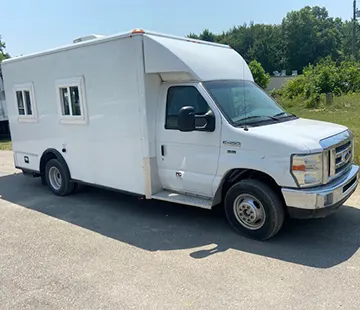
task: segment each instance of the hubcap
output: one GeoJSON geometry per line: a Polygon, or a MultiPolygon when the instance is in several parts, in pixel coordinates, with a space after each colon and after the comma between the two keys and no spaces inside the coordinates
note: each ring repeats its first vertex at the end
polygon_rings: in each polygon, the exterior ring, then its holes
{"type": "Polygon", "coordinates": [[[264,208],[262,204],[258,199],[253,196],[249,194],[241,194],[235,199],[233,207],[234,209],[234,213],[237,219],[241,225],[248,229],[253,230],[259,229],[263,226],[265,222],[266,216],[264,208]]]}
{"type": "Polygon", "coordinates": [[[62,180],[60,172],[57,167],[56,169],[54,166],[49,169],[49,180],[51,185],[55,190],[59,190],[60,189],[62,184],[62,180]]]}

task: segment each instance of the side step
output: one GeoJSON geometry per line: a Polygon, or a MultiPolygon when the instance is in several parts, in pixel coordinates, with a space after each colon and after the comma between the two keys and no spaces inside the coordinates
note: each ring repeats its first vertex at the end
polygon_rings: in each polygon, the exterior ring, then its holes
{"type": "Polygon", "coordinates": [[[175,203],[194,206],[210,210],[212,207],[212,200],[198,197],[181,194],[164,190],[152,195],[152,199],[160,200],[175,203]]]}

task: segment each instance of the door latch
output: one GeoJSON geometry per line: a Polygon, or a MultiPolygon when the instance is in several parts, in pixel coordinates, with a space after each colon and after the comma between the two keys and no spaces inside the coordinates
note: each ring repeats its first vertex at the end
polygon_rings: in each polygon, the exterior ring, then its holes
{"type": "Polygon", "coordinates": [[[185,174],[181,171],[176,171],[176,176],[177,178],[181,178],[182,179],[183,178],[183,174],[185,174]]]}

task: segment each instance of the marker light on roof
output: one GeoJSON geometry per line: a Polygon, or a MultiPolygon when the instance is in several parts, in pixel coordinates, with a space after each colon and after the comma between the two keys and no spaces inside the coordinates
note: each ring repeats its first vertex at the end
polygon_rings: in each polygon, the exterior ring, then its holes
{"type": "Polygon", "coordinates": [[[132,32],[132,34],[143,34],[146,32],[142,29],[134,29],[132,32]]]}

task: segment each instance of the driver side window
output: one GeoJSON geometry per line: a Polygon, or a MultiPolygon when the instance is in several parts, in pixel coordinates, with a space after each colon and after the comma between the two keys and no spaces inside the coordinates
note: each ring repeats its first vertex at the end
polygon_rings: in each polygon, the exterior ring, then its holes
{"type": "MultiPolygon", "coordinates": [[[[169,129],[178,130],[178,115],[181,108],[185,106],[193,106],[196,115],[204,115],[210,110],[208,104],[199,92],[194,86],[173,86],[168,89],[166,107],[166,114],[165,129],[169,129]]],[[[204,120],[200,119],[195,119],[195,126],[201,126],[205,125],[204,120]]]]}

